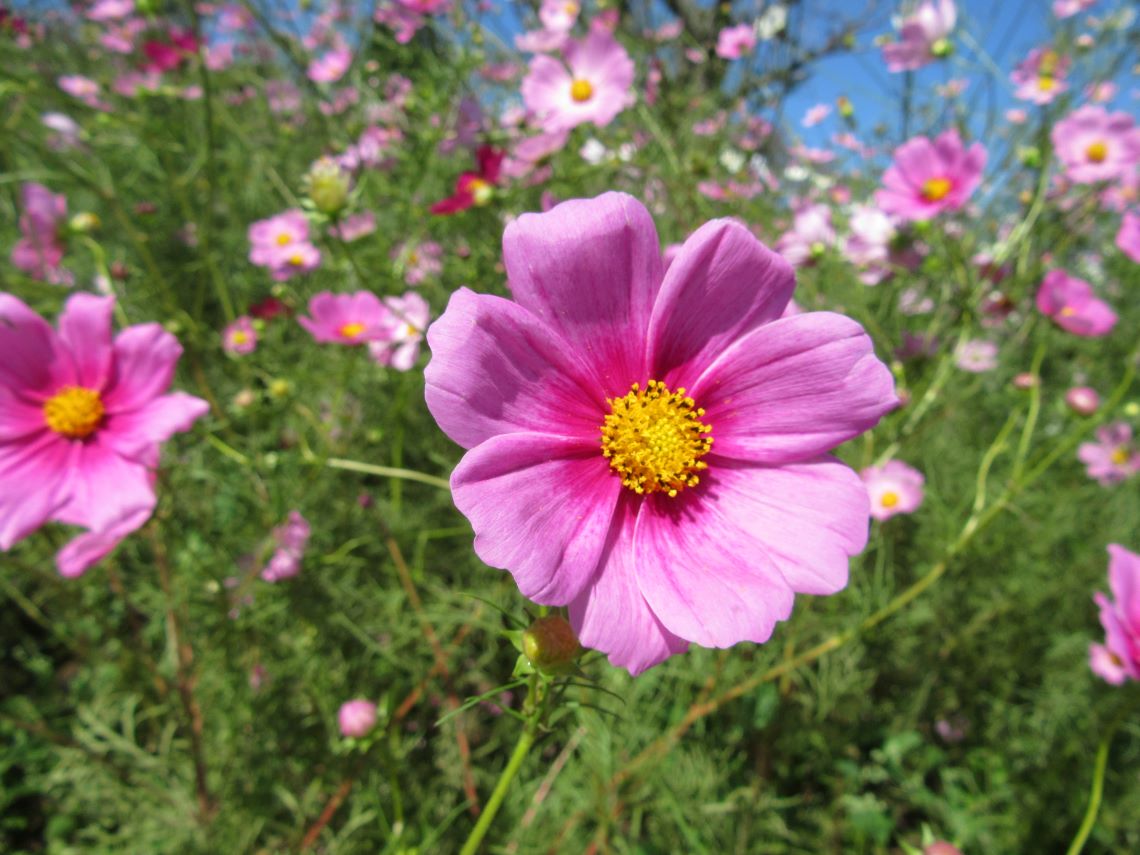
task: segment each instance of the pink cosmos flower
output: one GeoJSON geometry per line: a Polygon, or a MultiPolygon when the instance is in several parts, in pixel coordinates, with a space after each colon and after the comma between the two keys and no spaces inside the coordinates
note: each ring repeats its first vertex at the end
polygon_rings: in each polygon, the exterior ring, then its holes
{"type": "Polygon", "coordinates": [[[902,22],[899,34],[899,41],[883,44],[882,55],[889,71],[896,72],[916,70],[949,53],[952,47],[947,40],[956,23],[956,8],[953,0],[926,0],[902,22]]]}
{"type": "Polygon", "coordinates": [[[333,343],[345,345],[358,345],[370,342],[390,340],[392,333],[392,320],[390,312],[375,294],[365,291],[360,291],[350,294],[335,294],[325,291],[312,296],[309,302],[309,312],[312,317],[300,316],[297,321],[320,343],[333,343]]]}
{"type": "Polygon", "coordinates": [[[252,319],[248,316],[243,315],[223,329],[223,349],[228,353],[236,355],[246,355],[253,352],[257,348],[258,338],[252,319]]]}
{"type": "Polygon", "coordinates": [[[1108,574],[1112,600],[1099,591],[1093,598],[1099,609],[1099,618],[1105,633],[1105,644],[1092,644],[1089,651],[1090,667],[1094,673],[1112,685],[1121,685],[1127,680],[1140,680],[1140,555],[1117,544],[1107,546],[1109,557],[1108,574]]]}
{"type": "Polygon", "coordinates": [[[1099,428],[1096,433],[1098,442],[1082,443],[1078,448],[1078,459],[1087,466],[1087,475],[1103,486],[1110,486],[1125,480],[1140,471],[1140,452],[1133,446],[1131,426],[1124,422],[1116,422],[1099,428]]]}
{"type": "Polygon", "coordinates": [[[21,185],[22,213],[19,222],[22,237],[13,247],[10,258],[13,265],[35,279],[55,284],[71,285],[73,281],[73,275],[61,267],[64,251],[64,247],[61,236],[66,224],[67,206],[65,197],[61,194],[53,194],[47,187],[31,182],[21,185]]]}
{"type": "Polygon", "coordinates": [[[584,123],[591,122],[599,126],[606,126],[623,110],[632,105],[635,99],[632,89],[635,68],[632,60],[622,46],[607,32],[594,28],[583,40],[569,40],[564,50],[567,66],[547,55],[536,56],[531,60],[528,73],[521,85],[522,97],[528,109],[537,116],[544,131],[551,133],[570,129],[584,123]]]}
{"type": "Polygon", "coordinates": [[[135,0],[97,0],[85,14],[89,20],[98,21],[107,21],[126,17],[134,13],[135,7],[135,0]]]}
{"type": "Polygon", "coordinates": [[[445,433],[468,451],[451,477],[453,500],[476,530],[475,551],[488,565],[509,569],[524,595],[542,604],[566,605],[579,640],[636,674],[695,643],[715,647],[769,639],[776,622],[789,617],[795,593],[829,594],[845,587],[848,557],[865,547],[869,507],[866,491],[853,471],[825,452],[869,428],[896,403],[891,376],[859,324],[834,313],[806,313],[780,319],[795,286],[792,269],[735,220],[713,220],[691,235],[664,272],[657,232],[647,209],[628,195],[610,192],[597,198],[564,202],[547,213],[520,215],[504,231],[503,258],[514,301],[460,289],[427,334],[433,357],[425,372],[427,405],[445,433]]]}
{"type": "Polygon", "coordinates": [[[572,30],[581,10],[580,4],[574,0],[544,0],[539,10],[539,17],[545,30],[552,32],[567,33],[572,30]]]}
{"type": "Polygon", "coordinates": [[[1140,129],[1135,128],[1133,118],[1125,112],[1108,113],[1103,107],[1088,105],[1079,108],[1055,124],[1051,132],[1052,141],[1058,157],[1066,167],[1066,176],[1075,183],[1093,183],[1112,180],[1132,172],[1140,161],[1140,129]]]}
{"type": "Polygon", "coordinates": [[[781,236],[775,248],[794,267],[804,266],[820,258],[836,241],[836,234],[831,222],[831,209],[825,205],[816,204],[803,207],[794,216],[793,229],[781,236]]]}
{"type": "Polygon", "coordinates": [[[291,209],[267,219],[254,222],[249,226],[248,235],[251,245],[249,259],[254,264],[268,268],[274,279],[284,281],[295,275],[309,271],[319,266],[321,259],[320,251],[309,241],[309,224],[303,212],[298,209],[291,209]]]}
{"type": "Polygon", "coordinates": [[[896,515],[913,513],[922,504],[924,497],[924,475],[916,469],[898,460],[892,460],[881,466],[872,466],[861,470],[860,475],[865,485],[870,498],[871,516],[882,522],[896,515]]]}
{"type": "Polygon", "coordinates": [[[1117,323],[1117,316],[1107,304],[1094,296],[1093,288],[1087,281],[1068,275],[1065,271],[1057,269],[1049,272],[1043,280],[1036,297],[1037,308],[1063,329],[1076,335],[1087,337],[1100,337],[1108,334],[1117,323]]]}
{"type": "Polygon", "coordinates": [[[338,723],[342,735],[347,738],[361,738],[373,729],[377,721],[377,704],[364,699],[356,699],[343,703],[338,712],[338,723]]]}
{"type": "Polygon", "coordinates": [[[735,60],[751,52],[756,47],[757,39],[754,28],[751,24],[743,23],[738,25],[724,28],[719,32],[716,48],[717,56],[729,60],[735,60]]]}
{"type": "Polygon", "coordinates": [[[1055,16],[1059,19],[1064,19],[1078,14],[1090,8],[1095,4],[1096,0],[1054,0],[1052,8],[1055,16]]]}
{"type": "Polygon", "coordinates": [[[153,485],[160,445],[175,433],[185,431],[209,409],[205,401],[182,393],[165,394],[182,350],[176,339],[156,323],[129,326],[112,339],[113,298],[78,293],[67,300],[56,331],[16,297],[0,292],[0,550],[5,550],[50,520],[87,529],[56,554],[57,569],[65,577],[77,577],[112,551],[122,539],[143,525],[152,514],[156,502],[153,485]]]}
{"type": "Polygon", "coordinates": [[[1018,65],[1011,74],[1011,80],[1015,85],[1015,97],[1041,105],[1049,104],[1061,93],[1067,90],[1068,86],[1065,80],[1071,64],[1069,58],[1062,56],[1052,47],[1033,49],[1024,61],[1018,65]]]}
{"type": "Polygon", "coordinates": [[[473,207],[486,205],[494,195],[494,188],[500,179],[505,155],[503,151],[484,145],[475,152],[479,171],[462,173],[457,180],[455,192],[449,197],[434,203],[430,208],[431,213],[439,215],[447,215],[463,211],[473,207]]]}
{"type": "Polygon", "coordinates": [[[890,274],[890,249],[897,232],[891,218],[877,208],[870,206],[856,206],[852,211],[849,223],[850,234],[843,245],[843,253],[851,263],[863,268],[859,278],[866,285],[876,285],[890,274]]]}
{"type": "Polygon", "coordinates": [[[311,60],[307,70],[307,76],[316,83],[331,83],[340,80],[352,64],[352,51],[347,47],[336,47],[311,60]]]}
{"type": "Polygon", "coordinates": [[[260,572],[260,578],[266,582],[273,583],[296,576],[300,572],[301,564],[311,533],[310,523],[297,511],[292,510],[282,525],[273,529],[272,536],[278,546],[266,565],[260,572]]]}
{"type": "Polygon", "coordinates": [[[933,143],[925,136],[914,137],[896,149],[894,161],[883,175],[883,188],[876,192],[876,202],[883,211],[905,221],[925,221],[945,211],[961,209],[979,185],[986,162],[986,152],[980,141],[965,149],[955,129],[942,133],[933,143]]]}
{"type": "Polygon", "coordinates": [[[376,221],[375,216],[370,210],[345,217],[338,226],[329,227],[330,234],[346,242],[351,242],[373,233],[376,228],[376,221]]]}
{"type": "Polygon", "coordinates": [[[824,104],[817,104],[807,110],[802,120],[803,127],[807,128],[816,126],[830,115],[832,109],[830,105],[824,104]]]}
{"type": "Polygon", "coordinates": [[[417,244],[402,244],[394,249],[390,255],[404,271],[405,282],[409,285],[416,286],[428,278],[439,274],[442,270],[443,247],[435,241],[425,241],[417,244]]]}
{"type": "Polygon", "coordinates": [[[1100,405],[1100,395],[1091,387],[1083,386],[1070,388],[1066,393],[1065,400],[1070,409],[1080,415],[1088,416],[1096,412],[1100,405]]]}
{"type": "Polygon", "coordinates": [[[1120,227],[1115,237],[1115,244],[1121,252],[1133,261],[1140,264],[1140,214],[1129,212],[1124,212],[1120,227]]]}
{"type": "Polygon", "coordinates": [[[369,342],[370,353],[375,361],[399,371],[408,371],[415,365],[424,333],[430,320],[430,306],[417,292],[409,291],[402,297],[387,297],[384,302],[390,312],[390,339],[383,341],[369,342]]]}
{"type": "Polygon", "coordinates": [[[963,341],[955,350],[955,364],[959,369],[972,373],[984,373],[992,370],[997,367],[999,349],[995,343],[980,339],[963,341]]]}

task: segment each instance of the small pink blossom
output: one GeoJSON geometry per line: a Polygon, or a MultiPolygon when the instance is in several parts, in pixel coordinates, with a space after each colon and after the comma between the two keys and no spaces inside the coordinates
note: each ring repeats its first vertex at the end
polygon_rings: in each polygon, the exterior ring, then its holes
{"type": "Polygon", "coordinates": [[[866,486],[871,504],[871,516],[877,520],[884,521],[896,515],[913,513],[922,504],[924,497],[924,477],[922,473],[902,461],[892,460],[881,466],[872,466],[861,470],[860,475],[866,486]]]}
{"type": "Polygon", "coordinates": [[[573,29],[581,10],[580,4],[574,0],[544,0],[539,10],[539,18],[546,30],[554,32],[567,33],[573,29]]]}
{"type": "Polygon", "coordinates": [[[53,284],[70,285],[73,281],[73,274],[61,267],[64,253],[63,234],[66,227],[67,211],[66,198],[61,194],[54,194],[47,188],[35,182],[24,183],[21,189],[22,210],[19,225],[22,237],[13,247],[10,258],[12,264],[32,278],[53,284]]]}
{"type": "Polygon", "coordinates": [[[980,339],[963,341],[955,350],[955,364],[959,369],[972,373],[984,373],[992,370],[998,366],[998,348],[995,343],[980,339]]]}
{"type": "Polygon", "coordinates": [[[249,256],[251,263],[268,268],[274,280],[283,281],[296,275],[313,270],[321,264],[321,253],[309,240],[309,222],[300,209],[292,209],[267,219],[251,223],[248,232],[251,248],[249,256]]]}
{"type": "Polygon", "coordinates": [[[1097,0],[1053,0],[1052,10],[1055,16],[1059,19],[1063,19],[1074,16],[1090,8],[1095,4],[1097,0]]]}
{"type": "Polygon", "coordinates": [[[442,262],[443,248],[439,243],[432,241],[427,241],[417,244],[403,244],[395,248],[392,252],[392,259],[403,268],[405,282],[409,285],[416,286],[428,278],[439,274],[443,268],[442,262]]]}
{"type": "Polygon", "coordinates": [[[817,104],[808,109],[805,114],[802,121],[803,127],[808,128],[816,126],[829,116],[832,110],[831,105],[825,104],[817,104]]]}
{"type": "Polygon", "coordinates": [[[391,340],[393,330],[393,320],[389,310],[374,293],[362,290],[351,294],[335,294],[325,291],[314,295],[309,302],[310,317],[304,316],[298,318],[298,322],[312,335],[317,342],[347,345],[360,345],[370,342],[391,340]]]}
{"type": "Polygon", "coordinates": [[[564,51],[566,65],[549,56],[536,56],[531,61],[528,74],[521,84],[521,93],[526,106],[538,119],[544,131],[551,133],[570,129],[586,122],[605,127],[621,112],[635,102],[632,86],[634,77],[634,63],[620,43],[604,31],[593,28],[585,39],[569,41],[564,51]]]}
{"type": "Polygon", "coordinates": [[[1036,308],[1063,329],[1076,335],[1087,337],[1100,337],[1108,334],[1117,323],[1117,316],[1108,304],[1094,296],[1093,287],[1086,281],[1069,275],[1063,270],[1057,269],[1049,272],[1043,280],[1036,297],[1036,308]]]}
{"type": "Polygon", "coordinates": [[[361,738],[368,734],[376,725],[378,714],[377,705],[369,700],[361,699],[349,700],[340,706],[338,713],[338,723],[342,735],[347,738],[361,738]]]}
{"type": "Polygon", "coordinates": [[[843,253],[852,264],[864,268],[859,279],[866,285],[876,285],[889,275],[890,248],[897,232],[891,218],[880,209],[870,206],[858,206],[853,209],[849,223],[850,234],[843,245],[843,253]]]}
{"type": "Polygon", "coordinates": [[[267,564],[260,572],[260,578],[266,582],[273,583],[296,576],[300,571],[303,558],[311,533],[310,523],[297,511],[293,510],[288,515],[285,522],[273,529],[272,537],[277,547],[267,564]]]}
{"type": "Polygon", "coordinates": [[[1061,55],[1051,46],[1032,50],[1024,61],[1020,63],[1011,74],[1011,80],[1015,86],[1015,97],[1041,105],[1049,104],[1060,94],[1068,89],[1066,79],[1071,63],[1069,58],[1061,55]]]}
{"type": "Polygon", "coordinates": [[[1080,415],[1089,416],[1096,412],[1100,405],[1100,397],[1096,390],[1089,387],[1073,387],[1066,392],[1065,401],[1071,410],[1080,415]]]}
{"type": "Polygon", "coordinates": [[[925,136],[913,137],[896,150],[894,161],[883,175],[883,188],[876,192],[876,203],[885,212],[905,221],[927,220],[943,212],[961,209],[979,185],[986,162],[986,150],[979,141],[967,149],[963,146],[957,131],[953,129],[942,133],[933,143],[925,136]]]}
{"type": "Polygon", "coordinates": [[[1098,676],[1113,685],[1120,685],[1129,680],[1140,680],[1140,555],[1118,544],[1111,544],[1107,547],[1109,555],[1108,579],[1113,600],[1099,592],[1093,598],[1099,609],[1099,618],[1105,633],[1105,644],[1090,644],[1090,669],[1098,676]]]}
{"type": "Polygon", "coordinates": [[[836,234],[831,222],[831,210],[826,205],[816,204],[803,207],[795,213],[792,230],[784,234],[776,244],[776,250],[794,267],[804,266],[816,260],[836,243],[836,234]]]}
{"type": "Polygon", "coordinates": [[[243,315],[230,324],[226,326],[223,332],[223,349],[228,353],[235,355],[246,355],[253,352],[257,348],[258,338],[257,333],[251,318],[243,315]]]}
{"type": "Polygon", "coordinates": [[[418,357],[421,342],[430,319],[430,308],[424,298],[415,292],[409,291],[402,297],[387,297],[384,302],[389,311],[391,329],[388,340],[369,342],[369,351],[375,361],[399,371],[407,371],[413,368],[418,357]]]}
{"type": "Polygon", "coordinates": [[[1128,211],[1124,213],[1119,229],[1115,237],[1115,244],[1120,251],[1133,261],[1140,265],[1140,214],[1128,211]]]}
{"type": "Polygon", "coordinates": [[[744,23],[723,29],[719,32],[716,48],[716,55],[724,59],[734,60],[752,52],[756,47],[757,39],[754,27],[750,24],[744,23]]]}
{"type": "Polygon", "coordinates": [[[307,70],[307,76],[316,83],[332,83],[341,79],[352,64],[352,51],[347,47],[336,47],[311,60],[307,70]]]}
{"type": "Polygon", "coordinates": [[[915,71],[949,52],[948,38],[956,24],[956,8],[953,0],[924,0],[912,14],[903,20],[899,34],[899,40],[882,45],[882,55],[890,72],[915,71]]]}
{"type": "Polygon", "coordinates": [[[1140,453],[1133,444],[1131,426],[1124,422],[1116,422],[1099,428],[1096,433],[1097,442],[1082,443],[1078,449],[1078,459],[1087,466],[1087,475],[1103,486],[1110,486],[1125,480],[1140,471],[1140,453]]]}
{"type": "Polygon", "coordinates": [[[1093,183],[1121,178],[1134,171],[1140,160],[1140,129],[1135,127],[1133,118],[1125,112],[1108,113],[1102,106],[1084,105],[1053,126],[1051,136],[1057,156],[1065,166],[1068,179],[1076,183],[1093,183]]]}
{"type": "Polygon", "coordinates": [[[329,228],[330,234],[346,242],[352,242],[373,233],[376,228],[376,221],[375,214],[370,211],[364,211],[344,218],[338,225],[329,228]]]}

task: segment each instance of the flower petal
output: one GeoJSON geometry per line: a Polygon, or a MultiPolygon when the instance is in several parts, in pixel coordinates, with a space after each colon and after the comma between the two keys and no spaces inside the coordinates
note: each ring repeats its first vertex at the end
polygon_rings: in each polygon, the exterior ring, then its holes
{"type": "Polygon", "coordinates": [[[580,641],[584,646],[604,652],[613,666],[626,668],[633,676],[687,649],[688,643],[667,630],[652,611],[637,586],[633,535],[638,501],[628,490],[620,496],[595,579],[569,605],[570,621],[580,641]]]}
{"type": "Polygon", "coordinates": [[[53,517],[61,522],[84,527],[96,532],[106,532],[122,525],[125,520],[133,519],[145,509],[147,519],[153,510],[156,500],[152,485],[154,477],[148,466],[124,458],[104,443],[100,434],[94,440],[75,444],[78,450],[74,463],[68,501],[53,517]]]}
{"type": "Polygon", "coordinates": [[[54,392],[56,387],[71,380],[70,366],[61,361],[57,337],[51,326],[19,299],[9,294],[0,293],[0,353],[4,354],[0,362],[0,386],[6,386],[21,397],[41,400],[54,392]]]}
{"type": "Polygon", "coordinates": [[[113,343],[114,371],[104,396],[104,403],[109,414],[120,413],[139,408],[165,392],[172,382],[176,365],[182,353],[182,348],[177,339],[156,322],[131,326],[119,333],[113,343]]]}
{"type": "Polygon", "coordinates": [[[821,312],[791,316],[756,329],[730,346],[699,378],[689,392],[706,411],[705,422],[711,425],[716,454],[764,464],[778,464],[815,457],[875,426],[882,415],[897,405],[891,372],[874,354],[873,343],[859,324],[841,315],[821,312]]]}
{"type": "Polygon", "coordinates": [[[108,529],[101,531],[87,531],[76,536],[56,554],[57,571],[65,578],[74,578],[79,576],[114,550],[123,539],[144,525],[153,511],[153,507],[140,507],[127,515],[108,529]]]}
{"type": "Polygon", "coordinates": [[[569,200],[542,214],[524,214],[506,227],[503,240],[503,255],[511,290],[519,304],[531,311],[560,334],[595,370],[606,398],[626,393],[631,383],[644,381],[645,332],[663,275],[658,238],[651,216],[641,203],[626,194],[610,192],[589,200],[569,200]]]}
{"type": "Polygon", "coordinates": [[[453,500],[475,529],[474,550],[487,565],[510,570],[523,595],[543,605],[565,605],[575,598],[591,580],[603,550],[621,486],[619,478],[611,476],[597,446],[579,439],[529,433],[514,433],[493,437],[467,453],[451,477],[453,500]]]}
{"type": "Polygon", "coordinates": [[[852,470],[828,456],[777,468],[757,467],[714,458],[700,484],[672,500],[654,495],[642,506],[635,532],[638,586],[652,609],[669,631],[706,646],[725,647],[746,640],[761,642],[769,638],[776,622],[790,616],[794,593],[831,594],[845,587],[849,557],[866,546],[870,504],[863,484],[852,470]]]}
{"type": "Polygon", "coordinates": [[[210,410],[206,401],[185,393],[177,392],[156,398],[136,410],[110,415],[100,433],[100,440],[121,455],[140,462],[152,446],[167,441],[173,434],[189,430],[195,422],[210,410]]]}
{"type": "Polygon", "coordinates": [[[649,324],[649,364],[651,376],[673,387],[691,382],[710,362],[735,340],[760,325],[779,318],[792,295],[795,285],[793,270],[783,258],[760,243],[741,223],[721,218],[705,224],[686,240],[667,272],[649,324]]]}
{"type": "Polygon", "coordinates": [[[102,391],[110,378],[112,360],[112,317],[114,298],[82,293],[70,297],[58,321],[59,339],[70,356],[74,369],[74,383],[85,388],[102,391]]]}
{"type": "Polygon", "coordinates": [[[52,433],[46,432],[31,442],[0,443],[0,550],[8,550],[17,542],[48,521],[67,499],[66,485],[72,451],[71,444],[52,433]]]}
{"type": "Polygon", "coordinates": [[[471,448],[497,434],[525,431],[585,437],[598,444],[606,407],[602,394],[574,352],[544,322],[511,301],[462,288],[453,294],[446,311],[426,332],[433,357],[425,370],[427,406],[445,433],[462,447],[471,448]]]}

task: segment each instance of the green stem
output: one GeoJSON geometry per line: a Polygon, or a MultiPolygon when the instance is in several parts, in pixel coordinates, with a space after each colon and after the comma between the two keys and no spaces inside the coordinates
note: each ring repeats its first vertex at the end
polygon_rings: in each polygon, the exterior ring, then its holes
{"type": "Polygon", "coordinates": [[[1083,821],[1067,851],[1067,855],[1080,855],[1094,826],[1101,802],[1110,744],[1123,718],[1118,717],[1109,727],[1100,743],[1096,756],[1088,806],[1083,821]]]}
{"type": "Polygon", "coordinates": [[[536,740],[544,706],[542,702],[535,703],[538,684],[538,674],[531,677],[526,706],[532,709],[513,752],[477,822],[460,852],[460,855],[474,855],[492,823],[507,794],[513,780],[517,775],[526,756],[536,740]]]}
{"type": "Polygon", "coordinates": [[[397,478],[423,483],[445,490],[450,490],[450,484],[446,479],[433,476],[413,470],[375,465],[342,458],[330,458],[324,461],[324,465],[332,468],[377,475],[384,477],[397,478]]]}

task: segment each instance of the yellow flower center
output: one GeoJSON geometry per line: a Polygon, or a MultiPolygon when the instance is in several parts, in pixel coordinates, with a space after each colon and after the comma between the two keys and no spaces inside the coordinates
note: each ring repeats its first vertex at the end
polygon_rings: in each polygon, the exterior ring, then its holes
{"type": "Polygon", "coordinates": [[[241,345],[245,344],[249,341],[249,337],[247,333],[238,329],[231,334],[231,342],[236,345],[241,345]]]}
{"type": "Polygon", "coordinates": [[[493,186],[486,180],[479,178],[472,178],[467,188],[472,195],[475,205],[482,206],[488,203],[493,196],[494,190],[493,186]]]}
{"type": "Polygon", "coordinates": [[[304,260],[303,256],[299,253],[294,253],[289,259],[290,264],[298,267],[304,265],[304,260]]]}
{"type": "Polygon", "coordinates": [[[571,96],[574,101],[580,103],[587,101],[592,97],[594,89],[591,83],[584,79],[574,79],[571,84],[571,96]]]}
{"type": "Polygon", "coordinates": [[[1101,163],[1106,160],[1108,153],[1108,149],[1107,144],[1103,141],[1099,140],[1090,144],[1086,149],[1086,156],[1088,160],[1094,163],[1101,163]]]}
{"type": "Polygon", "coordinates": [[[342,325],[337,332],[343,337],[349,339],[355,338],[362,334],[366,328],[364,324],[357,322],[352,322],[342,325]]]}
{"type": "Polygon", "coordinates": [[[635,382],[626,396],[607,400],[611,410],[601,426],[602,455],[609,461],[611,469],[621,477],[623,485],[640,495],[661,492],[674,498],[680,490],[699,484],[698,472],[708,468],[702,459],[712,446],[711,427],[700,422],[706,410],[697,407],[693,399],[685,396],[685,388],[673,392],[662,382],[650,380],[644,390],[635,382]]]}
{"type": "Polygon", "coordinates": [[[896,491],[885,491],[880,498],[880,504],[885,508],[892,508],[899,504],[900,498],[896,491]]]}
{"type": "Polygon", "coordinates": [[[280,246],[284,246],[289,244],[292,240],[290,235],[286,233],[280,233],[276,239],[276,243],[280,246]]]}
{"type": "Polygon", "coordinates": [[[50,429],[59,434],[72,439],[83,439],[94,433],[104,419],[105,411],[99,392],[87,388],[72,386],[65,386],[44,404],[43,411],[45,422],[50,429]]]}
{"type": "Polygon", "coordinates": [[[1059,312],[1058,314],[1063,317],[1071,317],[1076,315],[1076,311],[1073,307],[1069,306],[1064,306],[1059,312]]]}
{"type": "Polygon", "coordinates": [[[573,16],[577,15],[580,9],[579,4],[575,2],[565,2],[562,7],[565,14],[573,16]]]}
{"type": "Polygon", "coordinates": [[[924,199],[929,202],[936,202],[941,200],[948,195],[952,188],[952,183],[948,178],[942,177],[937,177],[926,180],[922,186],[921,194],[924,199]]]}
{"type": "Polygon", "coordinates": [[[1056,86],[1056,79],[1047,75],[1041,75],[1038,80],[1038,87],[1040,91],[1047,92],[1052,91],[1056,86]]]}
{"type": "Polygon", "coordinates": [[[1129,449],[1125,446],[1120,446],[1115,449],[1111,455],[1111,461],[1115,464],[1122,465],[1128,462],[1130,456],[1129,449]]]}

